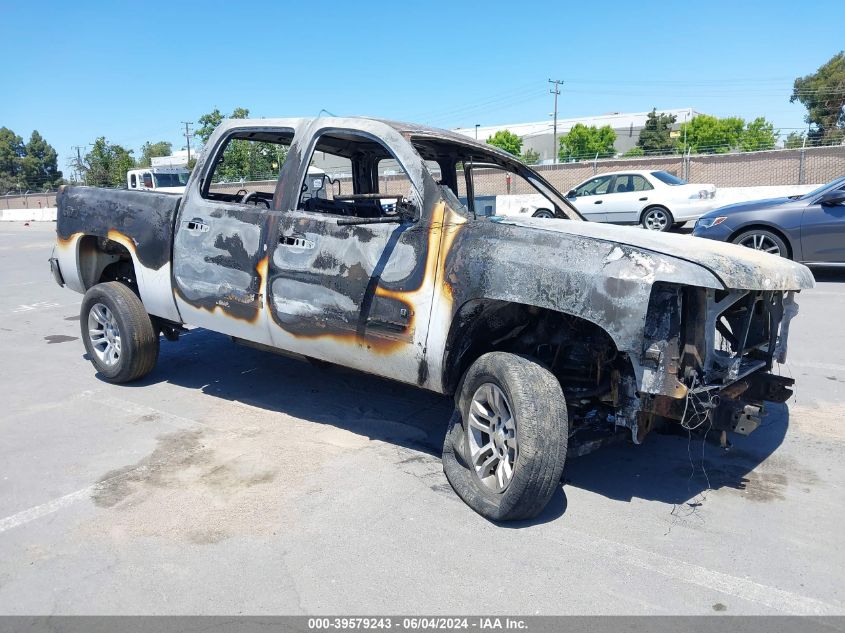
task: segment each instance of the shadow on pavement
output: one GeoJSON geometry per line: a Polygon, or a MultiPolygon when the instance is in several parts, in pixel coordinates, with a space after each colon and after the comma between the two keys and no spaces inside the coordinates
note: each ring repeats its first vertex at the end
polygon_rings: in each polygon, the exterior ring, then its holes
{"type": "Polygon", "coordinates": [[[718,432],[712,431],[707,434],[707,442],[702,434],[689,433],[676,424],[672,433],[650,434],[639,447],[629,443],[609,446],[583,457],[570,460],[564,472],[565,484],[597,493],[612,499],[627,501],[637,498],[673,504],[685,503],[708,489],[730,488],[744,490],[749,483],[749,474],[778,448],[784,439],[789,424],[789,412],[786,404],[767,404],[768,412],[760,427],[747,437],[731,435],[733,446],[727,451],[718,445],[718,432]]]}
{"type": "MultiPolygon", "coordinates": [[[[453,400],[403,384],[334,366],[318,367],[301,361],[235,345],[228,337],[197,328],[185,335],[179,343],[163,341],[158,367],[144,380],[126,386],[141,387],[162,381],[200,391],[212,396],[322,424],[328,424],[364,436],[440,457],[453,400]]],[[[672,435],[651,433],[640,447],[629,443],[610,445],[586,456],[568,460],[564,473],[564,484],[594,492],[614,500],[629,501],[635,497],[675,504],[689,501],[705,490],[726,487],[743,489],[748,481],[747,475],[782,443],[788,424],[788,408],[784,405],[771,405],[763,424],[749,437],[735,436],[732,450],[720,449],[716,432],[710,432],[708,443],[699,435],[672,435]]],[[[561,487],[543,513],[531,522],[508,523],[508,527],[524,527],[554,520],[566,512],[566,495],[561,487]]]]}
{"type": "Polygon", "coordinates": [[[845,268],[829,266],[828,267],[814,266],[811,270],[816,281],[816,282],[823,283],[828,282],[841,283],[845,282],[845,268]]]}
{"type": "Polygon", "coordinates": [[[328,364],[320,367],[306,362],[236,345],[227,336],[196,328],[185,335],[176,344],[162,339],[160,358],[154,371],[144,379],[125,386],[138,387],[163,382],[201,391],[205,394],[318,423],[331,425],[374,439],[392,443],[439,457],[452,407],[451,399],[409,386],[328,364]]]}

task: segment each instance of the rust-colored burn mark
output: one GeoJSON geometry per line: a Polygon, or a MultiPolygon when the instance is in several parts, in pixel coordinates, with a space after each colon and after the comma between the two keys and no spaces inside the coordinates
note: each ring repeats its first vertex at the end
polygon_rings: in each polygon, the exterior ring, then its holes
{"type": "MultiPolygon", "coordinates": [[[[259,279],[259,303],[261,306],[266,299],[266,288],[268,275],[269,259],[269,255],[265,255],[256,265],[256,269],[259,279]]],[[[257,321],[257,314],[256,319],[257,321]]]]}
{"type": "Polygon", "coordinates": [[[107,238],[110,240],[120,244],[126,248],[137,259],[136,244],[132,239],[120,232],[111,228],[107,234],[107,238]]]}
{"type": "MultiPolygon", "coordinates": [[[[433,207],[431,221],[427,230],[425,259],[422,278],[418,286],[412,289],[400,290],[383,287],[380,282],[374,289],[375,296],[396,301],[402,304],[408,312],[409,320],[403,331],[406,335],[414,331],[418,314],[421,308],[427,308],[434,299],[434,292],[439,289],[443,294],[448,306],[452,305],[452,290],[444,281],[445,255],[451,247],[462,223],[466,220],[446,206],[445,202],[441,201],[433,207]]],[[[363,335],[357,332],[290,333],[296,338],[305,340],[326,339],[342,344],[364,347],[371,351],[382,354],[391,354],[406,350],[411,341],[368,335],[365,327],[363,335]]]]}
{"type": "Polygon", "coordinates": [[[439,289],[448,306],[451,308],[454,301],[454,292],[451,284],[446,275],[445,264],[447,257],[453,246],[460,230],[467,220],[449,207],[445,207],[442,220],[444,229],[441,244],[441,255],[439,258],[439,289]]]}
{"type": "Polygon", "coordinates": [[[303,334],[297,334],[293,335],[298,339],[311,340],[319,339],[324,340],[330,340],[341,344],[357,346],[381,354],[392,354],[407,348],[409,342],[400,340],[381,337],[375,337],[361,336],[354,332],[339,333],[325,332],[327,333],[303,334]]]}
{"type": "Polygon", "coordinates": [[[80,238],[85,234],[82,232],[75,232],[70,235],[66,238],[60,237],[62,236],[57,236],[57,247],[63,250],[71,248],[75,245],[79,238],[80,238]]]}

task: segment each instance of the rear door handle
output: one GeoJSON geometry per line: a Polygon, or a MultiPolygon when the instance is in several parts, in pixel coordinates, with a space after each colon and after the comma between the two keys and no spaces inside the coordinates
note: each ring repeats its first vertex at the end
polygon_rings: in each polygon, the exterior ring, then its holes
{"type": "Polygon", "coordinates": [[[593,203],[595,204],[602,204],[603,201],[602,200],[598,200],[593,203]]]}
{"type": "Polygon", "coordinates": [[[194,232],[200,232],[204,233],[209,231],[209,227],[202,218],[197,218],[192,218],[194,219],[182,221],[182,225],[186,230],[194,232]]]}
{"type": "Polygon", "coordinates": [[[639,201],[646,201],[649,199],[646,197],[643,197],[639,198],[639,201]]]}
{"type": "Polygon", "coordinates": [[[292,235],[282,235],[279,240],[281,245],[293,248],[312,249],[316,246],[313,241],[309,240],[302,236],[292,235]]]}

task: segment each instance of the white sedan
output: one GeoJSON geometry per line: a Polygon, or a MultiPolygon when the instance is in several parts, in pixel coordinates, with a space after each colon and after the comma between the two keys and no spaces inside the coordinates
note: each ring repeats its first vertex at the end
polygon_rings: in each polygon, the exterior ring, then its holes
{"type": "Polygon", "coordinates": [[[622,224],[640,224],[647,230],[666,231],[673,227],[698,218],[716,207],[716,187],[711,184],[691,184],[666,171],[632,170],[600,174],[578,185],[567,194],[567,198],[585,218],[592,221],[622,224]]]}

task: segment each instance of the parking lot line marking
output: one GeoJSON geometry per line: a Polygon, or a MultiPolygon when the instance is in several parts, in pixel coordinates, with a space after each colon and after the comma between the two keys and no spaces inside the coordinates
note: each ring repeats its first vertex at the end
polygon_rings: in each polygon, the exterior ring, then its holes
{"type": "Polygon", "coordinates": [[[571,529],[563,529],[567,536],[563,542],[568,546],[572,546],[589,553],[598,554],[616,561],[693,585],[731,595],[743,600],[763,605],[786,614],[812,616],[843,615],[845,607],[836,605],[757,582],[752,580],[709,569],[705,567],[645,550],[622,543],[612,541],[571,529]]]}
{"type": "Polygon", "coordinates": [[[66,307],[79,307],[82,302],[77,302],[66,304],[62,304],[46,301],[33,304],[21,304],[6,312],[5,314],[17,316],[21,315],[25,315],[29,316],[31,313],[49,309],[52,309],[66,307]]]}
{"type": "Polygon", "coordinates": [[[0,520],[0,533],[4,532],[55,512],[87,497],[94,491],[95,486],[90,486],[85,488],[34,507],[28,509],[0,520]]]}

